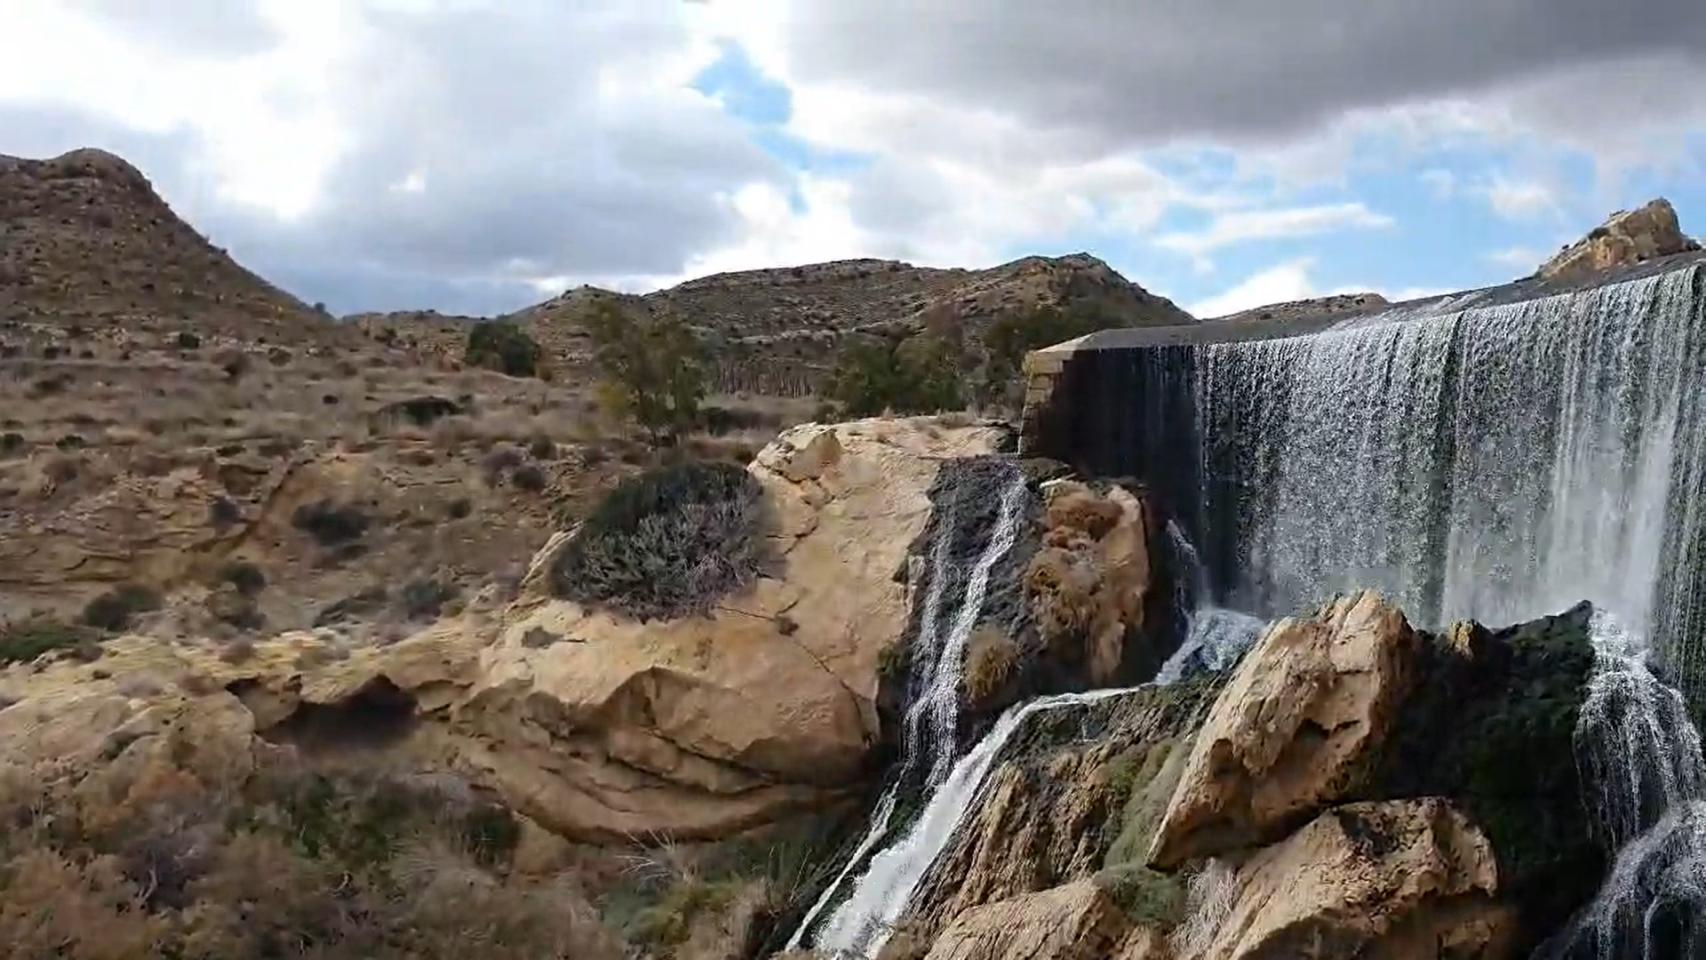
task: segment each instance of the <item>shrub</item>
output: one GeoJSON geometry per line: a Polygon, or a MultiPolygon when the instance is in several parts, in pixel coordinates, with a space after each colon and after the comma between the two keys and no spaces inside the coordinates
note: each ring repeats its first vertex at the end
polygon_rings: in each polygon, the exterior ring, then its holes
{"type": "Polygon", "coordinates": [[[552,438],[540,432],[534,435],[529,441],[528,450],[530,455],[537,460],[549,460],[554,458],[556,454],[556,445],[552,438]]]}
{"type": "Polygon", "coordinates": [[[590,605],[609,608],[641,619],[667,618],[705,610],[719,598],[750,581],[758,570],[761,544],[761,488],[745,470],[731,464],[689,461],[645,472],[622,482],[604,498],[559,556],[552,573],[553,589],[561,596],[590,605]]]}
{"type": "Polygon", "coordinates": [[[65,623],[46,617],[35,617],[0,628],[0,664],[31,661],[46,652],[63,649],[75,649],[96,639],[94,633],[86,627],[65,623]]]}
{"type": "Polygon", "coordinates": [[[365,532],[370,522],[368,515],[358,506],[353,504],[339,505],[326,499],[297,507],[292,516],[292,525],[310,534],[321,546],[335,546],[359,539],[365,532]]]}
{"type": "Polygon", "coordinates": [[[236,502],[225,496],[219,496],[209,503],[209,523],[215,527],[222,529],[238,522],[242,519],[241,509],[236,502]]]}
{"type": "Polygon", "coordinates": [[[176,347],[182,350],[191,350],[198,349],[202,342],[200,337],[195,333],[188,331],[182,331],[177,334],[174,341],[176,347]]]}
{"type": "Polygon", "coordinates": [[[678,435],[693,426],[705,390],[699,345],[688,327],[674,319],[662,316],[629,317],[614,301],[596,303],[583,321],[594,343],[594,356],[605,378],[604,393],[622,413],[632,416],[655,440],[678,435]]]}
{"type": "Polygon", "coordinates": [[[1119,318],[1102,314],[1092,307],[1077,306],[1064,310],[1054,306],[1040,306],[1033,310],[1006,314],[989,326],[984,339],[986,359],[980,397],[985,403],[1017,406],[1022,397],[1023,387],[1019,375],[1024,356],[1029,352],[1119,325],[1119,318]]]}
{"type": "Polygon", "coordinates": [[[993,627],[983,626],[973,634],[967,649],[964,678],[968,702],[982,707],[1008,683],[1018,663],[1019,648],[1015,642],[1003,632],[993,627]]]}
{"type": "Polygon", "coordinates": [[[264,573],[254,563],[247,561],[231,561],[221,568],[218,579],[234,586],[239,593],[249,597],[263,591],[267,583],[264,573]]]}
{"type": "Polygon", "coordinates": [[[410,582],[401,589],[399,600],[404,615],[411,620],[434,618],[439,616],[444,605],[455,598],[459,591],[453,584],[447,584],[435,579],[422,578],[410,582]]]}
{"type": "Polygon", "coordinates": [[[494,370],[513,377],[531,377],[536,375],[541,357],[541,347],[516,324],[505,321],[489,321],[477,324],[470,329],[465,349],[464,362],[469,365],[494,370]]]}
{"type": "Polygon", "coordinates": [[[545,490],[548,485],[548,479],[543,471],[538,465],[528,464],[515,469],[511,476],[511,481],[515,487],[526,492],[537,493],[545,490]]]}
{"type": "Polygon", "coordinates": [[[446,508],[446,514],[451,519],[464,519],[472,513],[472,502],[466,497],[460,497],[450,502],[446,508]]]}
{"type": "Polygon", "coordinates": [[[119,632],[128,628],[133,617],[137,614],[159,609],[162,599],[157,591],[147,586],[138,584],[122,584],[96,597],[85,606],[81,619],[85,625],[112,632],[119,632]]]}
{"type": "Polygon", "coordinates": [[[28,443],[22,434],[15,432],[8,432],[0,435],[0,456],[12,456],[23,450],[28,443]]]}

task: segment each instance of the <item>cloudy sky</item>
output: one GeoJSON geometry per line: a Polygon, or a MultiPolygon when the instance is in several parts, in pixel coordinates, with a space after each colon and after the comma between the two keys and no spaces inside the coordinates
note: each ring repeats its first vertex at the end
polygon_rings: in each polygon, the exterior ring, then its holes
{"type": "Polygon", "coordinates": [[[935,265],[986,266],[1024,254],[1087,251],[1201,315],[1352,288],[1402,296],[1512,279],[1616,209],[1667,194],[1696,233],[1706,230],[1706,5],[1696,0],[1154,0],[817,0],[610,0],[0,0],[0,153],[39,157],[93,144],[136,162],[180,212],[250,267],[338,312],[430,306],[459,313],[510,310],[584,281],[640,291],[715,271],[873,255],[935,265]]]}

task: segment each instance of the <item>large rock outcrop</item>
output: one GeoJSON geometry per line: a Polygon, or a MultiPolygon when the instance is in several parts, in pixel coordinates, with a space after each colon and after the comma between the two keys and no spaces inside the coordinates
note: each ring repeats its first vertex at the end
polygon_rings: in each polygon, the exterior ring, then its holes
{"type": "Polygon", "coordinates": [[[27,760],[101,753],[101,740],[170,696],[235,706],[262,735],[332,752],[379,745],[417,767],[451,769],[499,792],[509,805],[551,830],[574,839],[620,842],[637,835],[714,838],[834,803],[864,782],[868,755],[878,738],[875,702],[882,651],[903,635],[908,615],[907,556],[930,514],[929,488],[944,461],[992,452],[1007,440],[1004,428],[983,424],[877,420],[791,430],[751,465],[771,515],[772,564],[765,575],[703,616],[641,623],[551,597],[544,574],[565,536],[545,547],[513,603],[477,597],[466,612],[389,645],[348,647],[332,636],[292,632],[222,656],[210,647],[129,637],[111,642],[99,662],[15,666],[0,674],[0,696],[19,702],[7,719],[43,712],[91,718],[62,730],[74,743],[40,741],[27,760]]]}
{"type": "Polygon", "coordinates": [[[1197,955],[1204,960],[1277,960],[1302,957],[1378,957],[1401,960],[1506,956],[1514,926],[1514,912],[1494,899],[1499,880],[1491,846],[1479,830],[1443,799],[1428,799],[1343,805],[1330,810],[1282,841],[1258,852],[1238,871],[1236,897],[1208,947],[1197,955]]]}
{"type": "Polygon", "coordinates": [[[1117,698],[1105,717],[1063,717],[1013,746],[1013,755],[994,770],[979,806],[938,861],[901,928],[949,956],[1004,956],[1002,930],[1039,957],[1078,956],[1061,932],[1081,927],[1096,956],[1182,960],[1386,957],[1504,958],[1522,955],[1564,922],[1595,888],[1604,867],[1581,803],[1572,738],[1593,662],[1587,606],[1496,632],[1468,622],[1438,634],[1415,630],[1395,607],[1370,592],[1337,599],[1314,613],[1273,623],[1230,676],[1207,677],[1117,698]],[[1166,697],[1194,697],[1205,706],[1181,712],[1187,727],[1155,722],[1166,697]],[[1114,920],[1078,888],[1090,882],[1120,909],[1114,920]]]}
{"type": "Polygon", "coordinates": [[[1220,696],[1196,740],[1178,788],[1157,833],[1149,860],[1163,868],[1276,838],[1329,803],[1354,793],[1362,784],[1413,680],[1420,639],[1397,608],[1367,592],[1337,601],[1314,617],[1284,619],[1271,626],[1220,696]]]}
{"type": "Polygon", "coordinates": [[[1656,258],[1698,249],[1700,245],[1682,233],[1675,210],[1665,198],[1657,198],[1634,210],[1617,212],[1579,241],[1566,247],[1538,268],[1537,276],[1543,279],[1570,282],[1585,280],[1598,273],[1617,267],[1628,266],[1656,258]]]}
{"type": "Polygon", "coordinates": [[[1083,881],[966,910],[934,943],[926,960],[1103,960],[1122,943],[1131,926],[1118,905],[1093,882],[1083,881]]]}

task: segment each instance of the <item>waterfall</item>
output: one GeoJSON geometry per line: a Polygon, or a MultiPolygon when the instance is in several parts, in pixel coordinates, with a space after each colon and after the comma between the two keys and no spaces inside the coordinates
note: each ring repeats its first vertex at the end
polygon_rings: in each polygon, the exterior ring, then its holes
{"type": "Polygon", "coordinates": [[[927,581],[916,633],[910,645],[911,665],[908,680],[908,703],[902,726],[901,761],[873,810],[867,829],[847,863],[814,903],[786,945],[786,950],[798,949],[822,913],[833,902],[851,875],[888,834],[904,791],[916,789],[923,798],[933,797],[949,781],[958,752],[959,695],[966,644],[984,609],[992,570],[1015,546],[1029,492],[1022,474],[1014,464],[1002,462],[998,468],[1003,486],[995,519],[981,550],[959,589],[959,601],[945,625],[942,607],[950,586],[958,581],[954,567],[954,544],[961,531],[958,516],[968,506],[962,498],[978,495],[970,483],[948,483],[946,503],[938,505],[928,559],[927,581]]]}
{"type": "MultiPolygon", "coordinates": [[[[1007,709],[985,736],[955,766],[905,835],[875,856],[850,895],[818,931],[813,944],[819,951],[835,957],[876,957],[919,886],[966,818],[975,810],[989,774],[1008,742],[1033,716],[1124,696],[1150,685],[1042,697],[1007,709]]],[[[1212,611],[1226,616],[1195,617],[1191,634],[1161,668],[1156,684],[1176,681],[1202,670],[1227,667],[1254,643],[1264,623],[1224,611],[1212,611]]],[[[801,934],[796,933],[789,949],[800,946],[801,934]]]]}
{"type": "Polygon", "coordinates": [[[1706,958],[1706,765],[1699,736],[1689,718],[1684,699],[1650,672],[1642,639],[1600,612],[1592,622],[1597,661],[1577,732],[1577,751],[1589,797],[1608,849],[1618,851],[1611,871],[1593,902],[1539,955],[1564,960],[1706,958]]]}
{"type": "Polygon", "coordinates": [[[1308,336],[1247,342],[1167,343],[1141,350],[1084,351],[1077,379],[1098,391],[1071,421],[1077,460],[1099,472],[1140,474],[1201,550],[1208,601],[1270,617],[1305,609],[1343,591],[1373,586],[1396,601],[1421,624],[1521,622],[1592,600],[1596,664],[1577,736],[1578,763],[1614,867],[1595,903],[1572,923],[1550,957],[1706,957],[1706,813],[1706,765],[1688,707],[1706,708],[1706,270],[1695,263],[1579,292],[1511,302],[1509,290],[1387,311],[1308,336]]]}
{"type": "Polygon", "coordinates": [[[1468,297],[1376,315],[1311,336],[1266,341],[1190,344],[1078,354],[1098,392],[1077,410],[1079,460],[1101,473],[1143,475],[1201,552],[1212,602],[1270,617],[1309,608],[1342,591],[1373,586],[1403,606],[1418,623],[1441,625],[1467,616],[1489,623],[1521,622],[1589,599],[1650,639],[1659,659],[1706,708],[1706,429],[1706,330],[1700,265],[1691,265],[1648,277],[1521,302],[1465,307],[1468,297]]]}

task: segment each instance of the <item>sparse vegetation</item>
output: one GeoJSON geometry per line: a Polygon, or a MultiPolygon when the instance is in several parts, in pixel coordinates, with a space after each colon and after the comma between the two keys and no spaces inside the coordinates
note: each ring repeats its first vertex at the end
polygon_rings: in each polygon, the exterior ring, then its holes
{"type": "Polygon", "coordinates": [[[349,543],[362,537],[372,520],[360,506],[352,504],[337,504],[327,499],[299,506],[292,515],[292,524],[310,535],[322,546],[331,547],[349,543]]]}
{"type": "Polygon", "coordinates": [[[120,585],[96,597],[86,605],[82,614],[82,624],[110,632],[121,632],[129,627],[135,615],[159,609],[162,600],[159,592],[145,585],[131,583],[120,585]]]}
{"type": "Polygon", "coordinates": [[[987,625],[976,630],[967,645],[964,680],[968,702],[980,706],[985,705],[1006,686],[1018,666],[1019,650],[1017,643],[1001,630],[987,625]]]}
{"type": "Polygon", "coordinates": [[[411,620],[420,620],[438,617],[445,605],[457,597],[459,592],[455,585],[433,578],[423,578],[408,582],[400,592],[399,601],[404,616],[411,620]]]}
{"type": "Polygon", "coordinates": [[[657,316],[631,317],[614,302],[606,301],[593,305],[584,323],[595,344],[595,358],[605,378],[604,394],[611,407],[632,418],[656,440],[678,436],[694,425],[704,393],[704,380],[699,347],[692,333],[677,320],[657,316]]]}
{"type": "Polygon", "coordinates": [[[532,493],[538,493],[543,491],[547,488],[549,481],[542,468],[535,464],[526,464],[512,471],[511,482],[517,489],[532,493]]]}
{"type": "Polygon", "coordinates": [[[506,321],[487,321],[475,325],[469,330],[463,360],[468,365],[492,370],[514,377],[534,377],[539,370],[542,353],[539,344],[516,324],[506,321]]]}
{"type": "Polygon", "coordinates": [[[979,398],[985,403],[1017,407],[1022,398],[1023,386],[1019,375],[1024,356],[1029,352],[1119,325],[1118,318],[1106,316],[1092,307],[1078,306],[1064,310],[1052,305],[1045,305],[1032,310],[1005,314],[990,325],[984,339],[986,356],[979,398]]]}
{"type": "Polygon", "coordinates": [[[618,485],[598,506],[557,560],[551,580],[558,595],[643,619],[674,617],[705,610],[720,597],[750,581],[757,574],[761,545],[761,489],[746,471],[732,464],[689,461],[645,472],[618,485]]]}
{"type": "Polygon", "coordinates": [[[49,617],[38,616],[0,627],[0,666],[10,663],[32,661],[44,653],[55,650],[75,650],[82,646],[96,642],[98,636],[87,627],[64,623],[49,617]]]}

